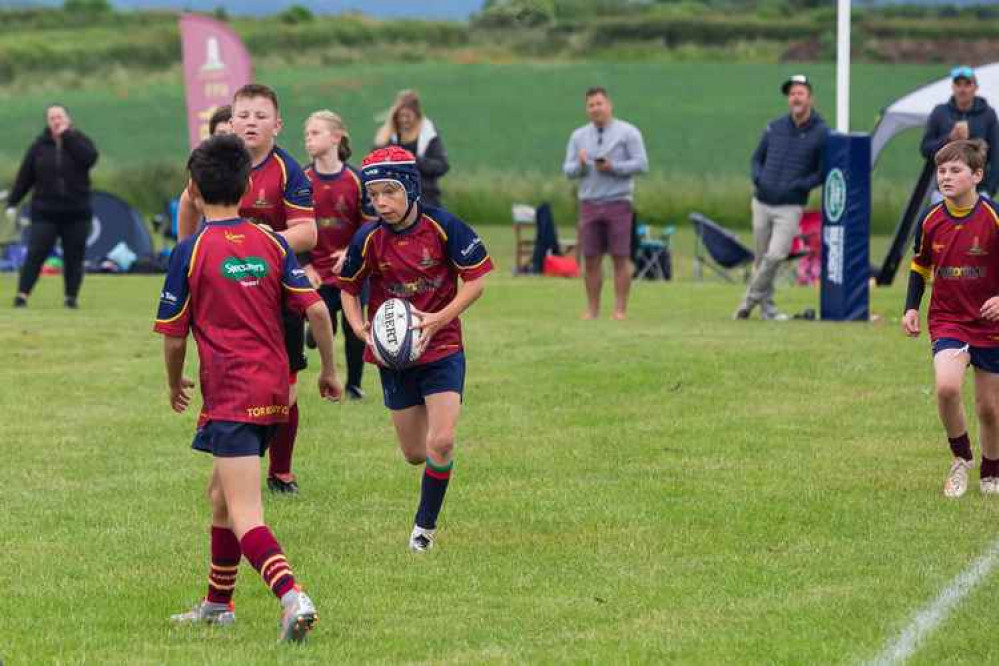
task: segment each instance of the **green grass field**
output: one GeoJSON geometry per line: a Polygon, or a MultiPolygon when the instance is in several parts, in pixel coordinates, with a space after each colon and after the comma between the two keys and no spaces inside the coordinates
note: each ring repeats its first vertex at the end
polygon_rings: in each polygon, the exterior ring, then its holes
{"type": "MultiPolygon", "coordinates": [[[[973,492],[960,501],[944,501],[940,491],[949,460],[936,416],[927,341],[907,341],[897,329],[902,287],[873,292],[874,324],[731,322],[742,286],[690,280],[689,237],[678,240],[679,281],[636,285],[629,322],[579,322],[583,288],[578,281],[511,277],[509,232],[491,227],[485,235],[501,267],[465,320],[470,370],[454,480],[445,508],[438,550],[418,558],[405,551],[419,478],[397,452],[374,372],[366,372],[367,402],[328,406],[306,390],[297,464],[304,492],[296,499],[265,498],[267,514],[323,618],[309,645],[299,650],[275,645],[277,605],[249,567],[243,567],[236,596],[239,622],[229,630],[175,629],[165,619],[203,594],[207,568],[206,458],[188,450],[195,415],[178,416],[167,407],[159,337],[149,331],[161,281],[154,277],[87,277],[80,312],[62,310],[59,279],[44,277],[29,309],[0,315],[4,477],[0,492],[5,594],[0,595],[0,657],[7,666],[42,664],[622,663],[853,664],[870,658],[995,538],[992,528],[999,506],[973,492]]],[[[987,638],[996,580],[986,580],[920,648],[910,664],[979,664],[999,661],[999,647],[987,638]]],[[[784,287],[778,302],[791,312],[817,304],[814,289],[784,287]]],[[[13,294],[12,277],[0,276],[0,294],[13,294]]]]}

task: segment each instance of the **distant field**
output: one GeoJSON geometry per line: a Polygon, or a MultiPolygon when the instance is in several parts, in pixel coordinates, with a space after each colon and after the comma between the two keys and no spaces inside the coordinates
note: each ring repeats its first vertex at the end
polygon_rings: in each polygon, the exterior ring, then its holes
{"type": "MultiPolygon", "coordinates": [[[[375,127],[373,115],[387,108],[399,88],[416,88],[424,96],[427,113],[439,125],[457,174],[469,170],[531,172],[556,177],[570,131],[584,122],[581,94],[588,85],[604,84],[614,97],[617,114],[643,129],[654,171],[667,174],[742,176],[765,122],[786,111],[777,87],[785,75],[804,70],[815,79],[818,108],[831,124],[834,120],[834,68],[830,65],[662,64],[555,64],[479,65],[421,64],[411,65],[296,67],[260,70],[258,78],[275,86],[280,93],[286,125],[283,144],[300,155],[300,125],[309,111],[324,107],[334,108],[346,118],[360,153],[368,146],[375,127]]],[[[70,105],[79,125],[95,137],[104,154],[104,164],[133,164],[182,159],[186,154],[184,102],[180,78],[157,75],[151,83],[140,81],[81,89],[19,93],[0,91],[0,160],[16,161],[41,126],[41,108],[55,99],[70,105]]],[[[941,74],[938,67],[861,65],[853,69],[852,112],[854,130],[870,131],[881,108],[900,95],[941,74]]],[[[889,153],[878,174],[907,181],[918,171],[914,161],[916,137],[910,136],[889,153]]]]}
{"type": "MultiPolygon", "coordinates": [[[[341,113],[351,127],[356,163],[368,149],[376,127],[374,117],[388,107],[398,90],[411,86],[422,93],[428,115],[438,125],[450,154],[452,170],[443,181],[445,205],[475,223],[508,223],[512,201],[552,201],[558,221],[571,221],[576,213],[571,189],[560,170],[569,133],[585,121],[581,93],[590,85],[603,84],[611,91],[618,115],[642,128],[653,171],[638,184],[636,203],[642,219],[681,225],[691,210],[702,211],[733,227],[749,226],[749,160],[767,121],[787,111],[778,86],[788,74],[804,70],[815,79],[817,107],[831,125],[835,122],[834,68],[827,65],[800,66],[728,64],[532,64],[486,65],[416,64],[290,67],[260,70],[258,78],[277,87],[286,124],[281,143],[301,158],[301,124],[310,111],[327,106],[341,113]]],[[[118,193],[148,213],[158,212],[183,184],[182,167],[187,152],[183,92],[178,75],[158,74],[144,81],[119,72],[106,83],[88,81],[76,89],[65,90],[54,80],[22,92],[0,90],[0,180],[11,176],[26,146],[41,129],[41,109],[54,99],[69,104],[80,126],[93,135],[104,154],[95,174],[98,185],[118,193]]],[[[935,67],[860,65],[854,68],[852,128],[869,132],[884,105],[941,73],[935,67]]],[[[918,132],[909,132],[887,150],[874,177],[872,228],[881,234],[892,230],[919,169],[918,132]]]]}

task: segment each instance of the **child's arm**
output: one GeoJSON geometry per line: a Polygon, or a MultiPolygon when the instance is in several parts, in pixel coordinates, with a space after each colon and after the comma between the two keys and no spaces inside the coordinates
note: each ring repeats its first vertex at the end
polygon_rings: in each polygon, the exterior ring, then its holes
{"type": "Polygon", "coordinates": [[[919,309],[925,288],[925,279],[922,274],[915,270],[911,270],[910,273],[906,299],[905,312],[902,321],[903,330],[909,337],[918,337],[920,332],[919,309]]]}
{"type": "Polygon", "coordinates": [[[911,266],[904,313],[902,321],[903,330],[909,337],[916,337],[920,334],[919,309],[927,281],[931,275],[932,267],[932,241],[925,228],[928,214],[924,215],[917,228],[914,244],[914,254],[911,266]]]}
{"type": "Polygon", "coordinates": [[[290,162],[286,164],[287,171],[287,181],[284,188],[282,205],[284,209],[287,229],[279,233],[285,238],[295,253],[307,253],[315,247],[318,235],[313,203],[313,194],[311,182],[297,163],[290,162]]]}
{"type": "Polygon", "coordinates": [[[455,296],[450,303],[440,310],[433,313],[415,312],[421,319],[414,327],[421,330],[419,345],[419,353],[423,352],[437,332],[461,314],[482,295],[484,288],[483,277],[494,268],[492,262],[482,240],[471,227],[457,218],[451,217],[447,222],[446,252],[456,270],[461,283],[455,296]]]}
{"type": "Polygon", "coordinates": [[[453,300],[441,310],[433,313],[424,313],[414,309],[414,313],[419,317],[420,321],[413,326],[421,331],[419,346],[419,353],[423,352],[431,340],[438,331],[466,311],[474,302],[480,298],[484,290],[484,275],[477,278],[462,282],[453,300]]]}
{"type": "Polygon", "coordinates": [[[164,358],[166,367],[171,406],[174,411],[178,413],[184,412],[189,404],[191,399],[190,390],[194,386],[194,382],[182,376],[186,352],[186,337],[178,337],[164,334],[164,358]]]}
{"type": "Polygon", "coordinates": [[[362,309],[359,298],[351,294],[345,290],[341,290],[341,303],[344,315],[348,324],[352,329],[357,337],[365,340],[369,346],[373,344],[370,335],[370,325],[364,321],[362,309]]]}
{"type": "Polygon", "coordinates": [[[299,218],[291,219],[287,221],[287,229],[279,233],[285,238],[293,251],[297,253],[308,252],[315,247],[317,240],[317,227],[314,217],[301,217],[299,218]]]}
{"type": "Polygon", "coordinates": [[[307,308],[305,314],[309,321],[310,329],[315,339],[320,354],[321,368],[318,382],[321,396],[334,402],[341,398],[343,388],[337,377],[333,347],[334,336],[329,312],[324,302],[318,301],[307,308]]]}
{"type": "Polygon", "coordinates": [[[178,202],[177,217],[178,224],[177,233],[177,240],[179,242],[192,235],[197,231],[198,224],[202,216],[201,212],[189,194],[186,187],[180,197],[178,202]]]}

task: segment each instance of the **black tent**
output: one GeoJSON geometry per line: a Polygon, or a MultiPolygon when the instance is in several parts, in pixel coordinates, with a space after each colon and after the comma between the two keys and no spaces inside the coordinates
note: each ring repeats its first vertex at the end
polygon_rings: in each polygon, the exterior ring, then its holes
{"type": "MultiPolygon", "coordinates": [[[[122,243],[136,257],[136,261],[145,262],[154,258],[155,252],[152,238],[141,215],[127,203],[111,193],[97,190],[92,193],[93,219],[85,254],[85,269],[89,271],[100,271],[105,269],[103,265],[110,254],[122,243]]],[[[30,218],[30,206],[26,206],[21,215],[30,218]]]]}

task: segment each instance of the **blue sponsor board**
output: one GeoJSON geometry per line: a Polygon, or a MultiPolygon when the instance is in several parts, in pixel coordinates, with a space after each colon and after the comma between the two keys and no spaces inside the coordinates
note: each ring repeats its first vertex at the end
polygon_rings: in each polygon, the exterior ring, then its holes
{"type": "Polygon", "coordinates": [[[825,178],[823,192],[822,273],[820,307],[822,320],[855,321],[867,321],[869,317],[869,246],[871,178],[870,160],[871,146],[870,136],[865,134],[843,134],[831,132],[828,137],[823,158],[825,178]]]}

